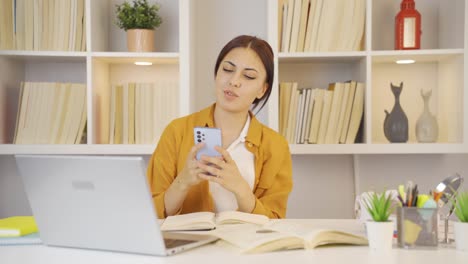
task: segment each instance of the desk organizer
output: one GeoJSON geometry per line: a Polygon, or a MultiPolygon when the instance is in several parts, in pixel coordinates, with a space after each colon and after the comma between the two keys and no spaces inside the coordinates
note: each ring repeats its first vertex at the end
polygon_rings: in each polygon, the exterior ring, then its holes
{"type": "Polygon", "coordinates": [[[397,226],[398,246],[404,248],[427,247],[432,247],[436,248],[438,245],[438,232],[437,215],[438,213],[437,208],[428,208],[406,207],[397,207],[397,226]]]}

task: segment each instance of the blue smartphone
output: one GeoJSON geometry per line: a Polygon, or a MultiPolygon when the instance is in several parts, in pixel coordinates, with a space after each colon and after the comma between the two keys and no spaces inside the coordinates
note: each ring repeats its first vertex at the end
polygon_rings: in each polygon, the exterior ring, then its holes
{"type": "Polygon", "coordinates": [[[197,152],[196,157],[197,160],[200,160],[201,155],[212,156],[210,157],[222,156],[219,152],[214,149],[215,146],[222,146],[221,129],[217,128],[201,127],[194,127],[194,140],[195,144],[204,142],[205,146],[197,152]]]}

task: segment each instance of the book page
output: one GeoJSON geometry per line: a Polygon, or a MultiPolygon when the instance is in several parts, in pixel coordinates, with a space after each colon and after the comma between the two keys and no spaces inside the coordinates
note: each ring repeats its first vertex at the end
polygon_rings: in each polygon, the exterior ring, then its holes
{"type": "Polygon", "coordinates": [[[250,223],[259,225],[263,225],[269,222],[269,218],[263,215],[246,213],[237,211],[226,211],[224,212],[218,213],[215,220],[216,224],[220,225],[225,224],[229,224],[250,223]]]}
{"type": "Polygon", "coordinates": [[[346,244],[367,245],[367,239],[365,235],[364,226],[358,222],[351,220],[349,222],[336,224],[331,220],[322,220],[298,222],[298,220],[291,221],[285,220],[279,221],[271,221],[267,224],[263,226],[263,230],[270,230],[301,238],[305,240],[305,248],[311,249],[321,245],[334,244],[346,244]]]}
{"type": "Polygon", "coordinates": [[[241,249],[241,253],[260,253],[281,250],[304,248],[304,241],[300,238],[283,233],[263,231],[262,227],[252,224],[241,224],[237,225],[230,225],[220,226],[211,234],[241,249]]]}
{"type": "Polygon", "coordinates": [[[214,213],[210,212],[196,212],[198,213],[193,213],[171,216],[166,218],[161,226],[161,231],[173,231],[196,230],[210,230],[215,228],[214,213]]]}

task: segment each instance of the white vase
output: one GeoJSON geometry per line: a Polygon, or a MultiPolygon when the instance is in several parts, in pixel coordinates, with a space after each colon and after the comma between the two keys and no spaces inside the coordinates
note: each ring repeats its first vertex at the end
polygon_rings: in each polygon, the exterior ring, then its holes
{"type": "Polygon", "coordinates": [[[421,95],[424,101],[424,108],[422,113],[418,119],[416,125],[416,135],[418,142],[427,143],[436,142],[438,137],[438,126],[436,117],[429,111],[429,99],[432,93],[431,89],[425,93],[422,89],[421,91],[421,95]]]}
{"type": "Polygon", "coordinates": [[[454,229],[456,248],[457,250],[466,251],[468,251],[468,223],[466,222],[454,222],[454,229]]]}
{"type": "Polygon", "coordinates": [[[390,221],[386,222],[381,222],[367,221],[366,223],[367,235],[370,249],[375,250],[383,251],[392,249],[394,226],[393,222],[390,221]]]}

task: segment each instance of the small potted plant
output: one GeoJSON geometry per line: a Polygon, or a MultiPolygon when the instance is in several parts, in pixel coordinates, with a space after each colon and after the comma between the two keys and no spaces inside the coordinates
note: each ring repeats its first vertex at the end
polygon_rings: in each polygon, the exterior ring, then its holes
{"type": "Polygon", "coordinates": [[[364,200],[365,207],[371,216],[374,221],[367,221],[366,226],[369,243],[369,248],[376,250],[387,250],[392,248],[392,244],[394,228],[394,223],[391,221],[389,221],[389,217],[395,208],[392,205],[392,196],[391,192],[385,192],[381,193],[372,193],[367,200],[364,200]]]}
{"type": "Polygon", "coordinates": [[[160,26],[162,22],[162,20],[158,13],[160,8],[158,4],[151,5],[145,0],[133,0],[133,3],[125,2],[119,5],[116,5],[116,11],[117,19],[116,23],[119,28],[124,29],[127,33],[127,46],[129,51],[140,52],[152,52],[154,45],[154,29],[160,26]]]}
{"type": "Polygon", "coordinates": [[[456,248],[463,251],[468,251],[468,192],[462,192],[457,195],[455,205],[455,213],[459,221],[454,223],[454,228],[456,248]]]}

